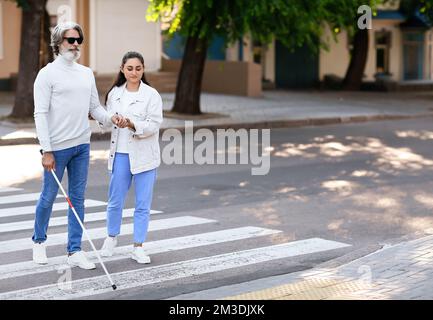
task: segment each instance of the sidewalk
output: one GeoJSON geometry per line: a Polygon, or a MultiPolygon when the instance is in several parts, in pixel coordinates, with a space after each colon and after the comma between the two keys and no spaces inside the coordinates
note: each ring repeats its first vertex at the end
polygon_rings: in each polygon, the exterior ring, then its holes
{"type": "MultiPolygon", "coordinates": [[[[222,129],[230,128],[239,129],[293,127],[393,119],[400,119],[433,116],[433,93],[420,92],[408,93],[340,92],[296,91],[265,91],[263,98],[253,98],[203,93],[201,100],[201,108],[204,113],[215,113],[222,116],[208,118],[202,117],[193,120],[195,129],[201,128],[222,129]]],[[[0,121],[0,145],[31,143],[37,143],[34,123],[24,124],[16,124],[5,121],[0,121]]],[[[0,116],[9,114],[12,110],[13,94],[2,92],[0,96],[0,116]]],[[[170,128],[184,129],[185,120],[165,117],[160,131],[170,128]]],[[[92,140],[98,140],[109,139],[109,133],[101,130],[97,125],[95,121],[91,121],[92,135],[92,140]]],[[[174,99],[174,94],[161,94],[165,110],[170,110],[174,99]]]]}
{"type": "Polygon", "coordinates": [[[341,266],[332,266],[332,261],[310,270],[257,280],[240,284],[187,294],[171,298],[177,300],[213,300],[217,299],[230,300],[413,300],[428,300],[433,299],[433,234],[421,238],[383,247],[379,250],[341,266]]]}

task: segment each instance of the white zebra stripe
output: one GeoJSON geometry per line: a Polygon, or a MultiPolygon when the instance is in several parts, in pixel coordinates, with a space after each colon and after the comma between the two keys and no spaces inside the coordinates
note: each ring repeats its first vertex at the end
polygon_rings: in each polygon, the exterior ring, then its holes
{"type": "MultiPolygon", "coordinates": [[[[17,203],[28,201],[34,201],[38,200],[40,196],[40,192],[36,193],[32,193],[15,195],[13,195],[0,197],[0,204],[4,204],[17,203]]],[[[64,198],[64,196],[59,194],[58,193],[57,198],[64,198]]]]}
{"type": "MultiPolygon", "coordinates": [[[[189,216],[182,216],[179,217],[150,221],[148,230],[152,231],[165,229],[169,229],[187,226],[216,222],[215,220],[201,218],[189,216]]],[[[24,238],[4,241],[0,242],[0,253],[12,252],[15,251],[31,249],[33,245],[32,239],[28,238],[24,238]]],[[[67,233],[58,233],[56,234],[49,235],[46,244],[50,246],[66,244],[67,240],[67,233]]],[[[106,227],[89,229],[87,231],[91,239],[105,238],[107,233],[106,227]]],[[[121,235],[132,234],[133,232],[133,223],[121,225],[121,235]]],[[[87,240],[83,234],[83,241],[87,240]]]]}
{"type": "MultiPolygon", "coordinates": [[[[242,227],[237,228],[199,234],[182,237],[147,242],[143,245],[147,254],[152,254],[161,253],[221,243],[280,233],[282,231],[255,227],[242,227]]],[[[48,264],[39,266],[31,261],[27,261],[0,266],[0,279],[4,279],[35,274],[40,273],[54,271],[68,267],[66,264],[66,255],[53,257],[48,259],[48,264]]],[[[127,258],[131,250],[131,245],[115,248],[114,255],[110,257],[103,258],[104,262],[120,260],[127,258]]],[[[98,263],[96,256],[92,250],[85,254],[92,261],[98,263]]]]}
{"type": "Polygon", "coordinates": [[[6,187],[1,187],[0,189],[0,193],[11,192],[21,191],[24,189],[20,188],[6,187]]]}
{"type": "MultiPolygon", "coordinates": [[[[22,221],[17,222],[0,224],[0,233],[5,232],[25,230],[32,229],[34,228],[34,220],[28,220],[22,221]]],[[[106,210],[101,212],[91,213],[85,213],[85,223],[90,222],[101,221],[106,220],[107,216],[106,210]]],[[[50,227],[66,225],[68,224],[68,216],[63,216],[61,217],[55,217],[50,219],[49,224],[50,227]]],[[[135,208],[125,209],[123,211],[123,218],[133,217],[135,208]]],[[[163,213],[160,211],[150,210],[150,214],[163,213]]]]}
{"type": "MultiPolygon", "coordinates": [[[[350,246],[348,244],[316,238],[299,241],[235,252],[202,258],[172,263],[164,265],[144,268],[111,274],[112,277],[118,288],[118,291],[179,279],[221,271],[279,259],[331,250],[350,246]]],[[[72,288],[63,290],[57,283],[53,284],[8,292],[0,294],[0,300],[15,299],[26,299],[30,300],[35,299],[68,299],[88,297],[100,294],[113,292],[111,286],[105,275],[95,277],[77,280],[61,284],[67,289],[69,284],[72,288]]]]}
{"type": "MultiPolygon", "coordinates": [[[[16,207],[0,209],[0,218],[3,217],[18,216],[23,215],[34,214],[36,209],[36,205],[30,205],[32,206],[28,206],[16,207]]],[[[107,203],[102,201],[93,200],[89,199],[90,200],[85,200],[85,207],[88,208],[107,205],[107,203]]],[[[66,201],[62,203],[55,203],[54,202],[52,211],[58,211],[65,210],[65,212],[68,208],[68,204],[66,201]]]]}

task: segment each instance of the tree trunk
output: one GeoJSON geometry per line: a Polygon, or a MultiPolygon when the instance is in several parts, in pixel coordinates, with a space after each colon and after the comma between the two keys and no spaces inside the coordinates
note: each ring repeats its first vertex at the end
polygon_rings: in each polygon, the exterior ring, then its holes
{"type": "Polygon", "coordinates": [[[175,112],[185,114],[201,114],[200,105],[200,98],[202,81],[208,46],[207,41],[200,39],[197,37],[188,37],[186,43],[185,50],[178,78],[174,105],[172,111],[175,112]]]}
{"type": "Polygon", "coordinates": [[[358,29],[355,34],[353,47],[351,60],[342,85],[343,90],[360,90],[367,60],[369,43],[369,38],[368,29],[358,29]]]}
{"type": "Polygon", "coordinates": [[[44,16],[47,0],[28,0],[28,5],[22,12],[21,32],[19,69],[14,107],[10,116],[14,118],[21,118],[32,117],[34,112],[33,85],[40,67],[41,59],[40,55],[41,45],[42,31],[44,27],[44,16]]]}
{"type": "Polygon", "coordinates": [[[40,68],[44,67],[46,65],[54,60],[54,55],[52,49],[50,45],[51,41],[50,24],[50,17],[48,12],[46,8],[45,8],[44,12],[43,21],[43,26],[41,39],[43,39],[41,46],[42,46],[41,51],[42,53],[40,63],[40,68]]]}

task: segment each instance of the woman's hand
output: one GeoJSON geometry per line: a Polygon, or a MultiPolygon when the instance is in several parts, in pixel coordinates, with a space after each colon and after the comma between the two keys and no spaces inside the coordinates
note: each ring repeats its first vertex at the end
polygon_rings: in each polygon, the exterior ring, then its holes
{"type": "Polygon", "coordinates": [[[119,120],[119,116],[117,115],[113,115],[111,118],[112,123],[116,125],[117,125],[119,120]]]}
{"type": "Polygon", "coordinates": [[[111,121],[120,128],[125,128],[127,125],[127,121],[123,116],[116,114],[111,117],[111,121]]]}

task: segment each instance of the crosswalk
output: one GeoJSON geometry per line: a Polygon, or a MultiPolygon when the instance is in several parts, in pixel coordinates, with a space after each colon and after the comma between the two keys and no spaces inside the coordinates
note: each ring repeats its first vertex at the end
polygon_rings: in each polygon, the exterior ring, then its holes
{"type": "MultiPolygon", "coordinates": [[[[17,195],[5,196],[0,197],[0,204],[6,204],[23,202],[30,201],[35,201],[39,199],[40,193],[30,193],[26,194],[21,194],[17,195]]],[[[58,195],[59,198],[64,198],[64,196],[62,195],[58,195]]]]}
{"type": "MultiPolygon", "coordinates": [[[[0,218],[3,217],[10,217],[14,216],[34,214],[35,208],[34,204],[30,206],[24,206],[1,209],[0,210],[0,218]]],[[[86,199],[85,202],[85,207],[88,208],[96,207],[105,205],[105,203],[101,201],[91,200],[86,199]]],[[[61,203],[55,203],[52,210],[53,212],[67,210],[68,206],[67,202],[63,202],[61,203]]]]}
{"type": "Polygon", "coordinates": [[[16,191],[20,191],[23,189],[19,188],[3,187],[1,188],[0,189],[0,193],[11,192],[16,191]]]}
{"type": "MultiPolygon", "coordinates": [[[[264,239],[282,234],[281,230],[246,225],[220,229],[221,221],[189,214],[179,216],[167,214],[157,210],[151,210],[152,217],[149,226],[149,234],[160,232],[159,237],[145,242],[145,250],[150,256],[164,253],[176,258],[174,262],[145,265],[132,264],[130,258],[131,246],[129,242],[134,230],[132,220],[134,209],[128,208],[123,211],[123,218],[128,219],[123,222],[119,242],[112,257],[103,258],[107,266],[116,269],[111,274],[120,291],[156,284],[162,284],[169,281],[185,279],[192,276],[203,276],[211,273],[242,268],[275,260],[312,254],[349,247],[349,244],[318,238],[313,238],[269,245],[257,245],[253,248],[243,247],[242,243],[248,239],[257,243],[264,239]],[[186,249],[207,253],[203,256],[196,257],[178,253],[186,249]],[[205,249],[219,247],[223,248],[228,247],[230,252],[215,254],[219,251],[205,249]],[[207,232],[194,231],[199,228],[207,232]]],[[[80,272],[78,276],[67,281],[59,281],[59,270],[68,270],[64,251],[67,240],[67,203],[57,201],[53,208],[60,215],[51,218],[49,235],[46,243],[49,263],[45,265],[33,264],[31,258],[34,207],[40,193],[27,193],[21,188],[0,188],[0,205],[8,208],[0,208],[0,300],[15,299],[81,299],[111,292],[111,286],[99,267],[92,272],[80,272]],[[42,279],[49,279],[42,284],[42,279]],[[12,217],[14,221],[7,221],[12,217]]],[[[86,202],[85,224],[91,239],[101,244],[106,235],[105,217],[105,202],[88,198],[86,202]]],[[[88,258],[98,264],[95,252],[87,251],[88,258]]],[[[64,201],[60,195],[58,201],[64,201]]]]}

